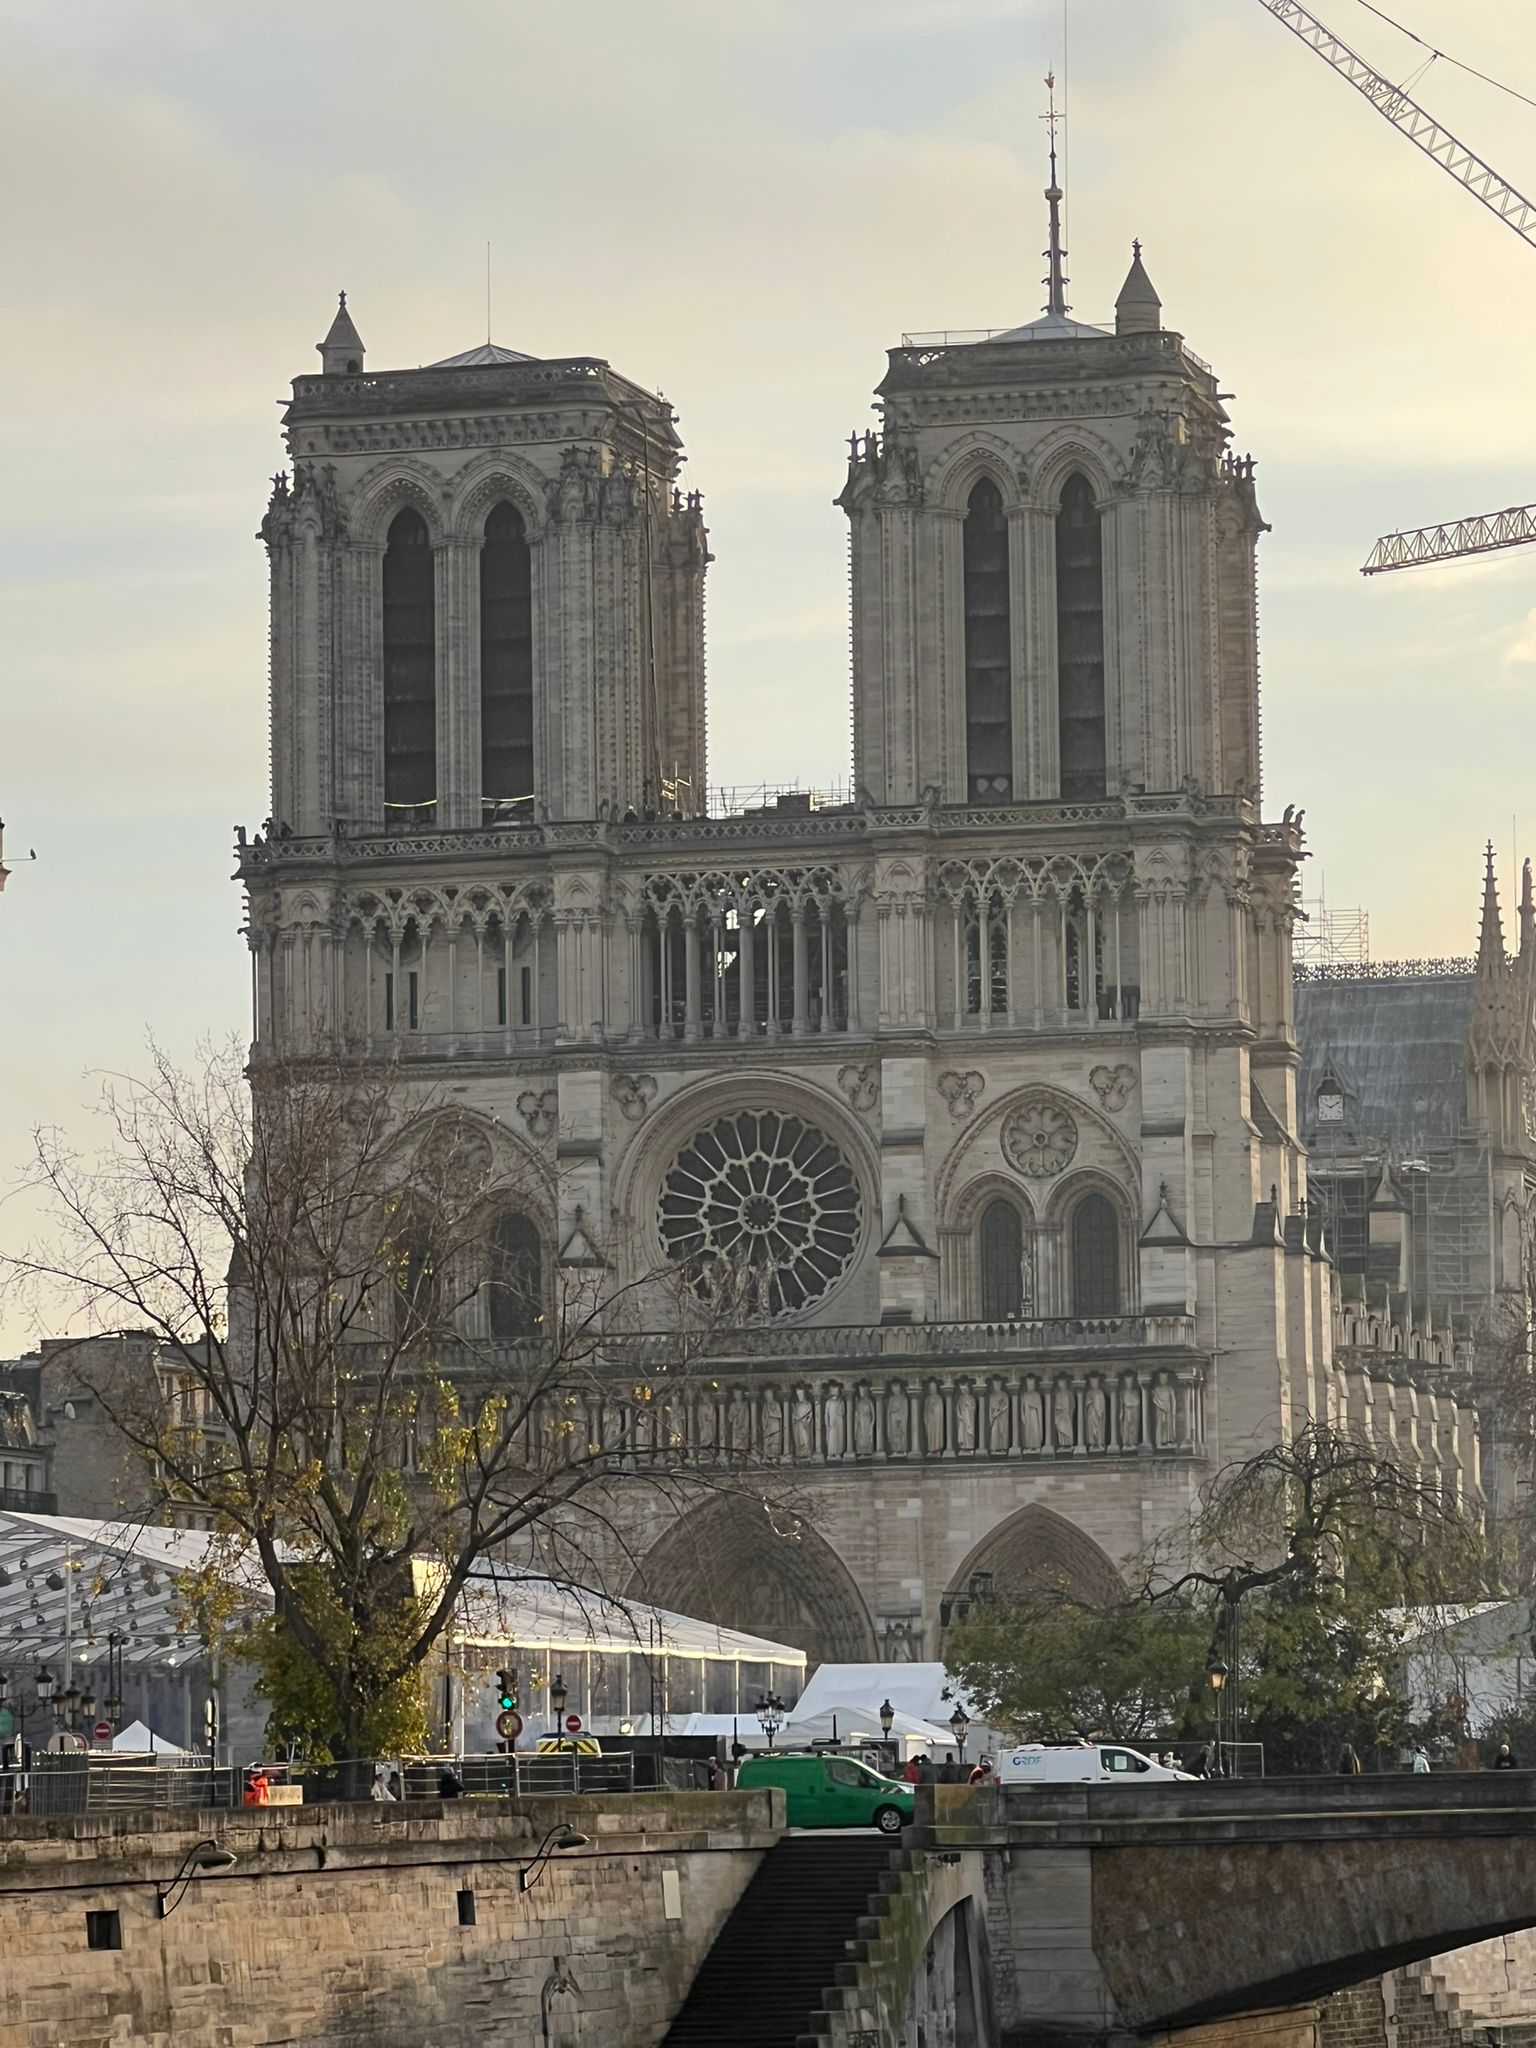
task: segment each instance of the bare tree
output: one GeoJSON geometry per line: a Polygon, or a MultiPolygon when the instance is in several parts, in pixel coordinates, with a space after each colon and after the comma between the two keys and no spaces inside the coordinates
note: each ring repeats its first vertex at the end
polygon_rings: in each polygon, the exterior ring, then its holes
{"type": "Polygon", "coordinates": [[[418,1676],[479,1562],[490,1558],[574,1583],[601,1584],[603,1561],[624,1553],[625,1496],[642,1487],[693,1499],[701,1486],[729,1485],[745,1458],[689,1430],[685,1390],[699,1349],[731,1308],[730,1288],[583,1231],[559,1265],[551,1257],[557,1188],[529,1150],[374,1064],[319,1060],[258,1067],[249,1081],[233,1046],[184,1073],[156,1049],[148,1079],[109,1079],[100,1098],[110,1139],[99,1157],[82,1158],[53,1131],[36,1132],[28,1179],[52,1214],[45,1242],[0,1258],[0,1284],[30,1294],[40,1319],[65,1311],[73,1328],[148,1330],[175,1364],[174,1374],[100,1369],[82,1341],[81,1376],[154,1477],[160,1509],[204,1521],[225,1551],[254,1555],[273,1597],[277,1627],[313,1672],[341,1754],[359,1755],[373,1701],[418,1676]]]}

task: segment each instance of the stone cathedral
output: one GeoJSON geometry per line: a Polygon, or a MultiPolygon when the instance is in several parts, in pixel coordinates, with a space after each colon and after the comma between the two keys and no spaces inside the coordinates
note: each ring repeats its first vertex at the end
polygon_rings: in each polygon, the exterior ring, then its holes
{"type": "MultiPolygon", "coordinates": [[[[633,1531],[637,1587],[665,1604],[845,1659],[934,1657],[955,1604],[1047,1576],[1096,1593],[1230,1460],[1317,1415],[1374,1429],[1460,1495],[1479,1486],[1464,1357],[1449,1331],[1340,1301],[1299,1135],[1291,955],[1300,821],[1262,813],[1255,563],[1263,522],[1213,371],[1168,324],[1137,249],[1107,329],[1069,314],[1053,178],[1048,309],[1011,330],[892,348],[879,389],[881,430],[852,440],[841,496],[851,547],[853,801],[819,808],[802,792],[718,816],[705,803],[704,526],[700,498],[675,487],[681,444],[672,408],[597,356],[545,361],[489,344],[422,369],[372,370],[345,301],[285,414],[289,459],[261,527],[270,559],[272,821],[240,851],[254,958],[256,1059],[342,1043],[400,1063],[405,1085],[483,1119],[489,1158],[542,1165],[551,1199],[488,1220],[485,1271],[515,1259],[547,1289],[570,1267],[639,1272],[685,1256],[730,1279],[735,1322],[711,1337],[710,1372],[667,1418],[701,1462],[720,1452],[791,1473],[800,1524],[721,1496],[633,1531]]],[[[484,1343],[527,1337],[488,1284],[462,1312],[484,1343]]],[[[639,1429],[619,1387],[597,1430],[639,1429]]]]}

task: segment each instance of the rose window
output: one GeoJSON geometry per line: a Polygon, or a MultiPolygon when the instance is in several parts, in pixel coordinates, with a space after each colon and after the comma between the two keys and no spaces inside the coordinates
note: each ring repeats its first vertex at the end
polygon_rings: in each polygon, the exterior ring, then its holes
{"type": "Polygon", "coordinates": [[[692,1266],[698,1291],[730,1313],[769,1318],[794,1313],[819,1299],[849,1266],[860,1234],[861,1208],[857,1180],[849,1163],[825,1133],[795,1116],[765,1110],[724,1116],[697,1134],[679,1154],[663,1180],[659,1208],[660,1231],[669,1256],[692,1266]]]}

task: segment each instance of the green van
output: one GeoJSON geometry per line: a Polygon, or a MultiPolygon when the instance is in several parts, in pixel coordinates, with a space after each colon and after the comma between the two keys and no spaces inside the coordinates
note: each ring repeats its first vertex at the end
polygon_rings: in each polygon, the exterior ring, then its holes
{"type": "Polygon", "coordinates": [[[787,1825],[800,1828],[873,1827],[892,1836],[913,1819],[915,1803],[912,1787],[887,1778],[855,1758],[840,1755],[767,1753],[743,1759],[735,1782],[740,1789],[778,1787],[786,1794],[787,1825]]]}

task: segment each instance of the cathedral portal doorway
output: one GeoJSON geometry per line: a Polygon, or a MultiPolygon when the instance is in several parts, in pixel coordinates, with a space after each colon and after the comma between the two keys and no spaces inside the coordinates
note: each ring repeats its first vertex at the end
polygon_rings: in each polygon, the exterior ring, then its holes
{"type": "Polygon", "coordinates": [[[874,1634],[866,1605],[851,1575],[824,1539],[798,1516],[770,1517],[760,1502],[718,1499],[691,1510],[647,1553],[628,1591],[673,1611],[804,1649],[810,1669],[823,1662],[869,1661],[876,1657],[874,1634]]]}

